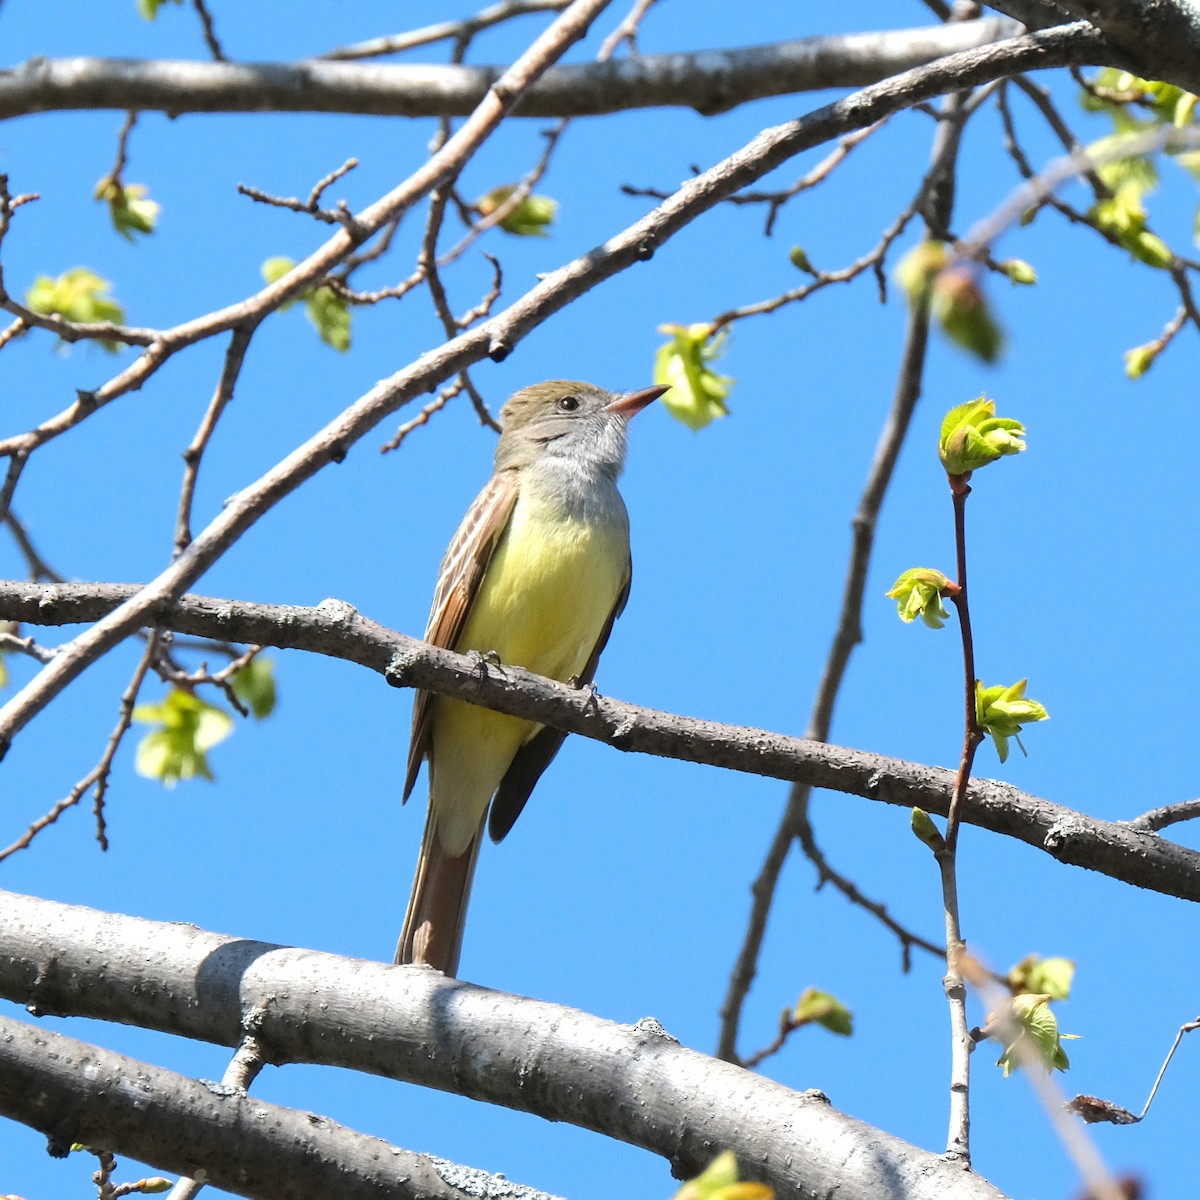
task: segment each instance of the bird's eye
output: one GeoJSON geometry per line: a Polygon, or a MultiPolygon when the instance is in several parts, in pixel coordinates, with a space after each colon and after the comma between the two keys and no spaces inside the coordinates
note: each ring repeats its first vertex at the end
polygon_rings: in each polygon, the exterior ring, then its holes
{"type": "Polygon", "coordinates": [[[563,412],[573,412],[577,410],[580,403],[579,398],[573,395],[568,395],[559,398],[557,402],[558,409],[563,412]]]}

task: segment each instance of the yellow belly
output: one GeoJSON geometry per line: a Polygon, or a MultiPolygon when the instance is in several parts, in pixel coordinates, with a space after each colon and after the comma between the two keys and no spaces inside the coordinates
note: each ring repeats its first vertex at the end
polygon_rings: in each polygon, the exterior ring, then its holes
{"type": "MultiPolygon", "coordinates": [[[[629,576],[628,539],[624,524],[591,525],[563,518],[523,495],[517,500],[507,529],[496,549],[455,650],[494,652],[500,660],[564,682],[582,673],[629,576]]],[[[439,697],[433,700],[430,799],[442,845],[452,855],[464,853],[480,823],[492,796],[521,745],[538,732],[539,725],[466,703],[439,697]]]]}

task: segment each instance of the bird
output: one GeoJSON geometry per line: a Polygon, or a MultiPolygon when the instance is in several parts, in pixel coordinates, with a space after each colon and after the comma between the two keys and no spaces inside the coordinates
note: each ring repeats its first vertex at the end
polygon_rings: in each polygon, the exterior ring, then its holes
{"type": "MultiPolygon", "coordinates": [[[[493,474],[464,517],[443,558],[424,640],[461,653],[473,652],[564,682],[590,684],[614,622],[626,605],[632,576],[628,515],[616,483],[625,463],[627,422],[668,389],[661,385],[619,395],[573,380],[553,380],[517,390],[502,407],[493,474]]],[[[396,963],[425,963],[451,977],[457,973],[470,890],[486,823],[492,841],[503,840],[564,740],[564,732],[462,701],[417,691],[403,800],[411,795],[423,761],[428,762],[429,804],[412,890],[395,957],[396,963]]]]}

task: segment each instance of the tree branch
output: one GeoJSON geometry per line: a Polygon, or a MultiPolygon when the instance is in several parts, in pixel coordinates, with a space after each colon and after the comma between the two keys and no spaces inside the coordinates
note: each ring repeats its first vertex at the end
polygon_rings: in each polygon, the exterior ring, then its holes
{"type": "MultiPolygon", "coordinates": [[[[358,614],[350,605],[330,599],[313,609],[255,604],[188,595],[176,601],[157,600],[144,613],[149,623],[185,634],[314,652],[354,662],[382,675],[394,686],[417,687],[476,703],[599,741],[621,750],[657,755],[825,788],[910,809],[914,805],[945,815],[954,786],[955,772],[816,741],[678,715],[625,703],[537,676],[515,666],[492,667],[473,656],[458,655],[391,630],[358,614]]],[[[967,793],[963,821],[1024,842],[1066,864],[1088,868],[1131,885],[1200,902],[1200,854],[1140,828],[1094,818],[998,782],[974,779],[967,793]]],[[[136,585],[90,584],[43,585],[0,581],[0,618],[45,626],[95,620],[145,592],[136,585]]]]}
{"type": "MultiPolygon", "coordinates": [[[[271,1062],[334,1065],[445,1090],[586,1128],[660,1154],[684,1177],[698,1174],[718,1150],[733,1149],[743,1170],[788,1197],[836,1194],[844,1200],[1000,1200],[1000,1193],[979,1177],[840,1113],[818,1092],[799,1092],[683,1047],[650,1018],[624,1026],[556,1005],[484,989],[420,967],[400,967],[217,935],[188,926],[154,922],[0,892],[0,993],[39,1012],[112,1019],[233,1047],[250,1029],[271,1062]]],[[[43,1084],[38,1068],[53,1082],[61,1067],[42,1048],[17,1086],[7,1065],[0,1072],[0,1096],[11,1115],[33,1114],[61,1138],[78,1136],[65,1105],[43,1105],[36,1097],[43,1084]]],[[[150,1128],[152,1104],[126,1077],[121,1085],[93,1084],[91,1113],[113,1104],[150,1128]]],[[[242,1099],[218,1100],[202,1085],[190,1083],[184,1093],[202,1105],[183,1127],[194,1132],[232,1107],[238,1117],[268,1106],[242,1099]]],[[[16,1045],[0,1035],[0,1064],[16,1045]]],[[[198,1167],[195,1141],[180,1147],[198,1167]]]]}
{"type": "Polygon", "coordinates": [[[8,1018],[0,1017],[0,1113],[46,1133],[51,1155],[66,1156],[72,1143],[100,1146],[170,1171],[204,1178],[214,1185],[260,1200],[298,1200],[302,1197],[333,1196],[356,1200],[378,1200],[382,1195],[402,1200],[462,1200],[463,1191],[440,1177],[431,1159],[344,1127],[329,1119],[250,1098],[239,1089],[201,1081],[8,1018]]]}
{"type": "MultiPolygon", "coordinates": [[[[150,585],[73,641],[0,711],[0,754],[15,734],[90,664],[144,623],[149,609],[182,593],[269,509],[330,463],[342,461],[350,447],[393,411],[486,355],[501,361],[524,335],[574,299],[633,264],[651,257],[656,248],[702,213],[804,149],[868,125],[931,96],[1025,70],[1093,61],[1103,41],[1082,26],[1069,26],[948,57],[845,98],[800,119],[762,132],[747,146],[685,184],[671,198],[623,232],[549,275],[508,309],[429,352],[371,390],[249,487],[234,496],[204,531],[150,585]]],[[[513,87],[524,86],[550,51],[539,43],[522,58],[488,112],[479,111],[414,178],[366,211],[380,224],[403,207],[396,197],[423,194],[451,173],[472,137],[479,142],[500,118],[513,87]],[[460,156],[442,157],[455,146],[460,156]]],[[[256,303],[276,305],[349,248],[344,230],[277,283],[259,293],[256,303]]],[[[245,306],[237,306],[190,324],[232,324],[246,317],[245,306]]],[[[127,391],[137,363],[110,385],[127,391]]],[[[574,5],[555,25],[576,12],[574,5]]]]}
{"type": "MultiPolygon", "coordinates": [[[[412,117],[464,115],[471,112],[505,70],[499,66],[363,64],[317,60],[288,63],[233,63],[76,57],[63,59],[37,58],[0,73],[0,119],[38,112],[105,108],[162,111],[174,116],[185,112],[329,112],[412,117]]],[[[689,107],[710,115],[762,97],[841,87],[860,87],[950,54],[993,43],[1021,32],[1015,21],[994,17],[946,26],[800,39],[739,49],[656,55],[553,68],[523,96],[516,114],[534,118],[595,115],[645,107],[689,107]]]]}
{"type": "Polygon", "coordinates": [[[1200,8],[1187,0],[1057,0],[1056,5],[1075,16],[1086,19],[1095,27],[1138,68],[1138,73],[1165,80],[1194,93],[1200,93],[1200,8]]]}

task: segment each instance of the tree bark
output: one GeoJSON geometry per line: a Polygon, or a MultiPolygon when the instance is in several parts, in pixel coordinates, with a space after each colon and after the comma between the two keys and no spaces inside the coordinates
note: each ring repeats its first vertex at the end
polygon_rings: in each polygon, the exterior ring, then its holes
{"type": "MultiPolygon", "coordinates": [[[[40,1014],[90,1016],[233,1046],[252,1032],[268,1061],[339,1066],[432,1087],[586,1128],[663,1155],[679,1177],[695,1176],[723,1149],[733,1149],[745,1176],[771,1184],[780,1200],[835,1194],[842,1200],[999,1200],[1002,1194],[980,1177],[839,1112],[817,1091],[800,1092],[681,1046],[651,1018],[624,1026],[560,1006],[488,990],[420,967],[399,967],[241,939],[0,892],[0,994],[40,1014]]],[[[55,1111],[38,1099],[42,1068],[49,1088],[68,1087],[81,1070],[77,1043],[62,1065],[49,1045],[30,1059],[28,1039],[0,1037],[0,1078],[9,1079],[19,1063],[27,1084],[0,1092],[8,1114],[41,1128],[55,1111]]],[[[139,1155],[102,1126],[104,1107],[117,1096],[113,1134],[124,1138],[132,1097],[98,1079],[88,1092],[89,1138],[139,1155]]],[[[198,1103],[220,1121],[221,1106],[192,1085],[177,1092],[180,1105],[198,1103]]],[[[191,1155],[180,1169],[209,1168],[191,1155]]],[[[239,1102],[235,1114],[254,1109],[239,1102]]]]}
{"type": "MultiPolygon", "coordinates": [[[[291,63],[244,63],[75,57],[63,59],[37,58],[0,73],[0,119],[48,111],[91,109],[148,110],[170,114],[233,112],[330,112],[409,117],[460,116],[471,112],[504,70],[499,66],[366,64],[313,60],[291,63]]],[[[866,85],[949,54],[982,46],[1022,32],[1018,23],[999,16],[945,26],[800,39],[745,48],[644,56],[553,68],[523,96],[515,115],[537,118],[587,116],[658,106],[689,107],[707,115],[767,96],[866,85]]]]}

